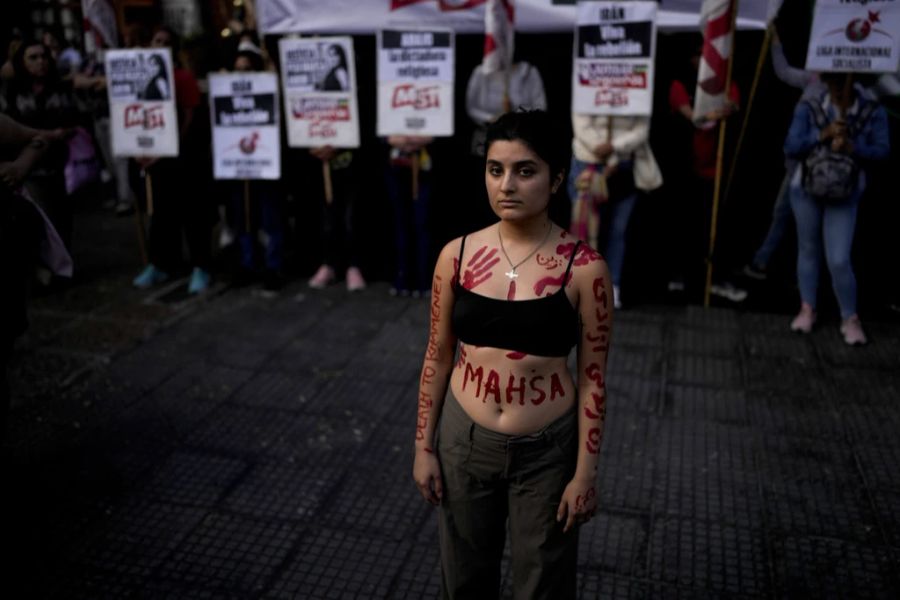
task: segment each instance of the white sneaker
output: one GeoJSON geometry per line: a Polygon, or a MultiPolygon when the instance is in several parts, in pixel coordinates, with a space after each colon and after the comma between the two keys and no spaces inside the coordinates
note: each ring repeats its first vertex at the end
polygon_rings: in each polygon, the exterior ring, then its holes
{"type": "Polygon", "coordinates": [[[613,289],[614,309],[621,309],[622,305],[620,295],[620,289],[618,285],[613,285],[613,289]]]}
{"type": "Polygon", "coordinates": [[[711,294],[728,300],[736,303],[743,302],[748,295],[746,290],[739,288],[728,282],[724,282],[719,284],[713,284],[710,289],[711,294]]]}

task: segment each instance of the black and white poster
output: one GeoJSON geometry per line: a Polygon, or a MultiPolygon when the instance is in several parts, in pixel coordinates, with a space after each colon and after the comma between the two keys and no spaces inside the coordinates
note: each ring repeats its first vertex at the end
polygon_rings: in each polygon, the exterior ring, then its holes
{"type": "Polygon", "coordinates": [[[215,179],[279,179],[281,175],[280,162],[279,109],[277,76],[273,73],[231,73],[227,74],[210,74],[209,79],[210,112],[212,117],[214,172],[215,179]]]}
{"type": "Polygon", "coordinates": [[[327,145],[345,148],[359,147],[359,127],[355,77],[355,65],[352,37],[323,37],[318,38],[284,38],[280,40],[281,71],[287,127],[288,144],[293,147],[318,147],[327,145]]]}
{"type": "Polygon", "coordinates": [[[583,114],[630,115],[650,115],[652,111],[657,2],[651,1],[638,1],[622,2],[579,2],[575,35],[573,79],[573,112],[583,114]]]}
{"type": "Polygon", "coordinates": [[[110,112],[113,154],[117,156],[177,156],[179,151],[178,144],[178,127],[173,69],[171,51],[167,48],[148,49],[108,50],[105,55],[105,64],[110,112]]]}
{"type": "Polygon", "coordinates": [[[454,130],[454,33],[446,29],[424,30],[411,30],[389,29],[378,32],[378,106],[377,133],[381,136],[396,135],[451,136],[454,130]]]}

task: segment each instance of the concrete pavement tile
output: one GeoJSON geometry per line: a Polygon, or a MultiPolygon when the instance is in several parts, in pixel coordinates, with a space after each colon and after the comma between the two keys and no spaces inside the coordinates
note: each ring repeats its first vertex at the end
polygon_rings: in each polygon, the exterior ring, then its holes
{"type": "Polygon", "coordinates": [[[749,425],[748,402],[745,392],[739,389],[718,389],[671,384],[666,387],[666,398],[664,416],[670,416],[679,419],[707,421],[727,425],[744,426],[749,425]]]}
{"type": "Polygon", "coordinates": [[[738,388],[741,384],[741,377],[740,362],[734,357],[717,357],[697,355],[669,354],[667,358],[669,364],[666,374],[668,382],[705,386],[727,388],[738,388]]]}
{"type": "Polygon", "coordinates": [[[74,380],[103,365],[106,360],[102,355],[67,351],[45,346],[15,357],[9,366],[9,384],[13,407],[20,406],[33,398],[56,395],[74,380]]]}
{"type": "MultiPolygon", "coordinates": [[[[818,438],[841,439],[845,437],[845,426],[840,412],[834,408],[834,404],[823,394],[814,399],[802,396],[798,397],[788,393],[761,390],[752,393],[753,401],[749,403],[750,420],[754,427],[768,434],[782,434],[789,436],[818,438]]],[[[851,406],[846,410],[853,410],[851,406]]]]}
{"type": "Polygon", "coordinates": [[[647,514],[615,513],[600,508],[593,519],[581,528],[579,534],[579,566],[623,576],[646,577],[649,526],[650,520],[647,514]]]}
{"type": "Polygon", "coordinates": [[[601,452],[600,462],[598,466],[598,489],[599,493],[598,506],[606,510],[614,511],[619,510],[649,513],[652,495],[652,490],[655,473],[655,466],[648,457],[638,457],[630,458],[605,455],[601,452]]]}
{"type": "Polygon", "coordinates": [[[578,577],[578,598],[591,599],[618,600],[642,600],[650,597],[648,582],[619,576],[608,573],[599,573],[592,571],[579,570],[578,577]]]}
{"type": "Polygon", "coordinates": [[[341,465],[313,463],[303,464],[276,462],[255,464],[248,474],[230,490],[223,503],[224,508],[239,514],[265,519],[314,520],[319,516],[324,501],[330,496],[346,474],[347,468],[341,465]]]}
{"type": "Polygon", "coordinates": [[[292,412],[305,412],[316,413],[321,412],[321,407],[311,405],[311,401],[323,384],[323,380],[319,379],[308,373],[292,373],[277,371],[260,371],[253,375],[233,396],[230,401],[237,405],[256,408],[270,408],[292,412]]]}
{"type": "Polygon", "coordinates": [[[674,337],[674,351],[678,354],[691,354],[706,355],[723,358],[737,358],[740,351],[740,331],[736,328],[719,330],[714,329],[678,326],[673,326],[671,333],[674,337]]]}
{"type": "Polygon", "coordinates": [[[400,353],[389,351],[375,344],[371,344],[353,360],[353,372],[359,377],[370,380],[404,384],[412,382],[418,382],[422,369],[423,353],[400,353]]]}
{"type": "Polygon", "coordinates": [[[898,581],[900,565],[887,548],[863,544],[817,536],[794,536],[775,540],[773,544],[775,559],[777,592],[784,597],[804,598],[856,598],[889,599],[896,598],[900,585],[898,581]]]}
{"type": "Polygon", "coordinates": [[[671,322],[675,324],[695,328],[714,330],[720,332],[735,330],[740,327],[739,312],[731,308],[713,307],[705,307],[698,305],[687,305],[680,314],[676,314],[671,322]]]}
{"type": "Polygon", "coordinates": [[[644,377],[627,374],[608,372],[607,381],[607,395],[608,411],[612,413],[619,410],[641,413],[645,415],[658,414],[660,410],[661,400],[660,392],[662,388],[661,378],[651,377],[644,377]]]}
{"type": "Polygon", "coordinates": [[[792,358],[788,359],[780,358],[762,358],[748,357],[743,362],[745,376],[744,381],[745,387],[751,390],[770,390],[776,392],[806,397],[816,397],[821,389],[815,386],[815,382],[823,380],[823,373],[816,367],[792,358]]]}
{"type": "Polygon", "coordinates": [[[411,358],[418,358],[420,362],[425,352],[428,336],[428,330],[427,326],[419,328],[419,322],[404,316],[399,320],[385,322],[381,328],[368,344],[369,348],[395,355],[411,358]]]}
{"type": "Polygon", "coordinates": [[[801,335],[788,329],[789,322],[785,321],[783,328],[775,332],[756,329],[744,329],[742,336],[742,344],[748,356],[752,357],[776,359],[789,359],[800,365],[812,367],[820,363],[815,345],[809,336],[801,335]]]}
{"type": "MultiPolygon", "coordinates": [[[[871,338],[870,343],[863,346],[852,347],[845,344],[839,331],[839,324],[835,323],[822,326],[833,330],[824,332],[830,334],[817,348],[826,364],[837,367],[857,367],[865,369],[881,369],[896,372],[900,369],[900,347],[896,340],[900,335],[900,327],[892,327],[890,333],[881,338],[877,336],[871,338]]],[[[872,336],[872,330],[868,328],[867,333],[872,336]]]]}
{"type": "Polygon", "coordinates": [[[296,546],[302,532],[295,524],[262,520],[223,514],[210,514],[187,537],[157,571],[153,577],[190,586],[223,590],[246,597],[259,594],[283,564],[296,546]]]}
{"type": "Polygon", "coordinates": [[[440,597],[441,579],[439,548],[436,538],[433,543],[413,545],[411,550],[388,593],[385,597],[398,600],[405,599],[414,600],[440,597]]]}
{"type": "Polygon", "coordinates": [[[400,405],[408,406],[413,419],[415,412],[414,397],[409,397],[410,383],[404,385],[361,378],[361,373],[355,372],[347,372],[326,382],[310,403],[329,416],[341,418],[365,416],[375,421],[379,421],[392,412],[400,405]]]}
{"type": "Polygon", "coordinates": [[[397,597],[388,595],[393,582],[405,564],[413,545],[408,541],[399,541],[359,532],[338,529],[318,528],[306,533],[300,542],[298,551],[280,572],[279,576],[263,597],[269,599],[289,599],[302,598],[310,600],[331,599],[377,599],[397,597]]]}
{"type": "Polygon", "coordinates": [[[335,527],[357,532],[367,532],[397,540],[413,538],[422,527],[422,523],[431,513],[431,507],[425,502],[410,479],[410,469],[405,465],[383,465],[379,468],[372,464],[361,461],[357,464],[351,465],[342,484],[326,502],[327,508],[321,514],[321,521],[335,527]]]}
{"type": "Polygon", "coordinates": [[[164,502],[188,506],[211,508],[216,505],[226,492],[237,482],[242,479],[248,469],[248,464],[241,460],[183,450],[177,450],[156,471],[140,492],[142,496],[164,502]]]}
{"type": "Polygon", "coordinates": [[[661,377],[664,358],[663,349],[650,346],[631,346],[614,342],[611,347],[609,352],[607,368],[608,379],[622,375],[631,375],[646,378],[653,378],[657,379],[661,377]]]}
{"type": "Polygon", "coordinates": [[[746,427],[681,419],[673,419],[660,422],[655,445],[655,460],[660,463],[675,466],[690,465],[713,472],[723,473],[752,471],[755,467],[754,447],[750,429],[746,427]]]}
{"type": "MultiPolygon", "coordinates": [[[[863,474],[866,484],[870,489],[889,490],[900,494],[900,478],[897,473],[897,467],[900,463],[900,439],[896,436],[890,440],[863,440],[853,443],[853,450],[863,474]]],[[[900,524],[900,511],[897,518],[900,524]]]]}
{"type": "Polygon", "coordinates": [[[764,535],[760,532],[715,522],[708,522],[692,519],[666,517],[654,519],[651,525],[650,540],[649,579],[689,588],[698,588],[721,594],[767,595],[770,591],[768,560],[764,535]]]}
{"type": "Polygon", "coordinates": [[[293,340],[273,354],[264,361],[264,369],[269,370],[279,370],[291,373],[312,373],[318,376],[326,376],[331,373],[340,373],[357,353],[354,345],[330,340],[326,341],[305,337],[293,340]]]}
{"type": "Polygon", "coordinates": [[[71,563],[115,572],[125,576],[140,578],[148,578],[152,572],[164,562],[180,543],[200,522],[206,514],[206,509],[186,507],[140,500],[115,508],[108,517],[95,525],[89,535],[75,545],[67,549],[66,560],[71,563]]]}
{"type": "Polygon", "coordinates": [[[824,379],[827,384],[827,389],[833,400],[842,406],[849,402],[862,406],[880,406],[896,412],[900,403],[900,372],[889,372],[881,370],[873,370],[849,368],[833,368],[826,371],[824,379]]]}
{"type": "Polygon", "coordinates": [[[367,443],[363,458],[364,462],[380,465],[400,465],[402,469],[408,467],[408,484],[413,486],[412,475],[412,463],[414,456],[415,429],[414,418],[410,417],[407,425],[399,425],[389,422],[382,423],[374,432],[367,443]]]}
{"type": "Polygon", "coordinates": [[[279,456],[290,455],[294,450],[293,438],[298,422],[302,417],[287,412],[241,407],[230,405],[222,405],[214,411],[204,423],[185,437],[184,443],[191,447],[225,452],[251,460],[257,456],[274,455],[279,456]]]}
{"type": "Polygon", "coordinates": [[[613,348],[618,343],[630,346],[641,346],[662,347],[664,326],[661,322],[643,320],[638,317],[633,317],[620,313],[613,324],[612,341],[613,348]]]}
{"type": "Polygon", "coordinates": [[[890,545],[895,559],[900,559],[900,491],[893,489],[877,489],[869,491],[872,499],[876,516],[878,520],[882,534],[886,543],[890,545]]]}
{"type": "Polygon", "coordinates": [[[19,589],[7,588],[15,598],[40,598],[44,600],[119,600],[136,597],[144,582],[144,578],[134,575],[129,575],[105,569],[86,567],[82,565],[57,566],[51,577],[36,579],[19,589]]]}

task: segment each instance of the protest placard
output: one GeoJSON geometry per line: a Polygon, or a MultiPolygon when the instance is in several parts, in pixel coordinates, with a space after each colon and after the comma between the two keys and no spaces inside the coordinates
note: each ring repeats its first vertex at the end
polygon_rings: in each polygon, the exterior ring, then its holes
{"type": "Polygon", "coordinates": [[[817,0],[815,8],[805,68],[812,71],[829,72],[897,72],[900,59],[900,0],[817,0]]]}
{"type": "Polygon", "coordinates": [[[655,23],[657,4],[651,1],[613,2],[579,2],[576,23],[573,67],[573,112],[584,114],[629,115],[650,115],[652,111],[656,28],[655,23]]]}
{"type": "Polygon", "coordinates": [[[395,135],[450,136],[454,130],[454,36],[451,30],[427,30],[387,29],[378,32],[378,63],[377,133],[381,136],[395,135]]]}
{"type": "Polygon", "coordinates": [[[288,144],[293,147],[319,147],[327,145],[344,148],[356,148],[360,143],[358,112],[356,94],[355,64],[352,37],[322,37],[318,38],[284,38],[279,41],[288,144]]]}
{"type": "Polygon", "coordinates": [[[168,48],[109,50],[105,56],[105,68],[109,102],[113,155],[118,156],[137,156],[152,157],[177,156],[179,151],[178,134],[179,129],[175,100],[175,88],[171,52],[168,48]]]}
{"type": "Polygon", "coordinates": [[[232,73],[209,75],[210,110],[212,118],[213,136],[214,178],[219,179],[279,179],[281,175],[278,92],[277,76],[273,73],[232,73]]]}

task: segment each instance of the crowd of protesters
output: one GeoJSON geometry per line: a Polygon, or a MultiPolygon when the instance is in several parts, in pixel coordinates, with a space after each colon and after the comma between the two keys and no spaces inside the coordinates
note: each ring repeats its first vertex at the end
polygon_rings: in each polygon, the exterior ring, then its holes
{"type": "MultiPolygon", "coordinates": [[[[366,289],[365,259],[359,251],[367,222],[358,210],[375,195],[385,198],[385,223],[392,226],[392,249],[383,253],[392,295],[428,296],[436,249],[447,232],[435,228],[437,181],[463,166],[483,163],[484,126],[509,110],[538,108],[558,115],[565,107],[549,106],[540,70],[526,61],[516,60],[508,78],[475,66],[466,82],[465,109],[472,133],[468,158],[439,155],[440,139],[391,136],[374,149],[317,148],[284,154],[283,161],[329,162],[333,197],[327,203],[321,183],[313,179],[298,186],[296,181],[213,181],[211,171],[210,122],[201,79],[192,71],[173,29],[162,27],[149,31],[136,24],[125,31],[121,45],[172,48],[181,153],[173,159],[114,158],[109,143],[110,122],[102,59],[83,55],[54,30],[17,40],[2,71],[0,110],[17,122],[34,130],[67,132],[22,179],[25,191],[43,210],[68,248],[74,241],[71,194],[93,177],[102,184],[106,207],[120,214],[145,211],[148,175],[152,175],[154,210],[148,221],[147,263],[135,269],[134,287],[146,290],[186,273],[188,294],[203,294],[216,279],[238,286],[258,285],[264,294],[277,294],[290,277],[309,269],[308,287],[318,289],[340,282],[351,292],[366,289]],[[315,208],[306,210],[317,244],[303,244],[291,201],[315,208]],[[381,180],[365,183],[370,156],[380,156],[381,180]],[[234,245],[230,267],[217,260],[217,250],[234,245]],[[289,255],[302,251],[301,268],[288,269],[289,255]]],[[[567,189],[571,204],[566,214],[571,232],[599,250],[608,259],[616,308],[629,296],[622,291],[629,226],[636,206],[650,193],[665,195],[665,280],[669,291],[695,301],[703,288],[716,166],[717,124],[741,114],[744,93],[733,83],[724,108],[706,115],[693,115],[699,43],[658,94],[667,96],[668,148],[651,148],[651,118],[571,114],[573,141],[567,189]]],[[[746,268],[716,268],[711,293],[738,304],[748,296],[741,281],[766,278],[773,251],[794,217],[798,242],[797,272],[802,307],[789,328],[808,333],[815,324],[820,255],[825,256],[842,318],[841,331],[848,345],[867,342],[856,309],[856,283],[850,258],[857,208],[866,188],[866,166],[889,156],[887,118],[872,90],[803,71],[789,66],[776,35],[771,58],[778,77],[804,91],[784,143],[785,175],[774,205],[771,229],[757,253],[745,248],[746,268]],[[812,196],[805,181],[804,161],[814,149],[825,146],[850,158],[856,171],[846,199],[828,204],[812,196]]],[[[224,71],[261,71],[277,69],[255,32],[243,31],[225,39],[217,67],[224,71]]],[[[483,197],[483,181],[471,179],[456,187],[468,196],[483,197]]],[[[370,265],[370,278],[384,274],[370,265]]]]}

